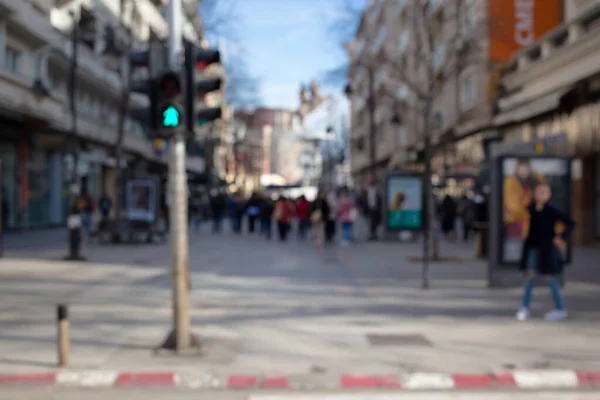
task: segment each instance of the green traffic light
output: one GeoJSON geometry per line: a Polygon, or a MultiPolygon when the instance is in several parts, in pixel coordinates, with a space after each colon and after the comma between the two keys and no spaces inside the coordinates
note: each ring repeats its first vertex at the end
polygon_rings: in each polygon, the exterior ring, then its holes
{"type": "Polygon", "coordinates": [[[204,120],[200,120],[199,119],[198,124],[200,127],[204,126],[207,122],[204,120]]]}
{"type": "Polygon", "coordinates": [[[163,121],[162,123],[164,127],[168,127],[175,128],[180,125],[180,114],[176,107],[169,105],[163,112],[163,121]]]}

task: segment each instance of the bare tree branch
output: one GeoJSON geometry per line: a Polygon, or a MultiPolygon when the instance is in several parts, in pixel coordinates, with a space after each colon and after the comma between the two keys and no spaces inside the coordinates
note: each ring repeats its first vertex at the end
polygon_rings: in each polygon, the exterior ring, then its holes
{"type": "MultiPolygon", "coordinates": [[[[351,0],[344,0],[341,4],[337,11],[337,18],[329,21],[326,27],[326,34],[334,40],[337,46],[342,47],[346,43],[351,42],[356,33],[357,28],[365,8],[365,4],[361,4],[351,0]]],[[[324,72],[321,76],[320,80],[323,84],[339,86],[344,84],[348,80],[349,64],[349,60],[346,60],[337,66],[324,72]]]]}
{"type": "Polygon", "coordinates": [[[199,0],[198,9],[202,19],[206,36],[208,40],[214,40],[219,38],[223,38],[232,41],[239,41],[239,36],[238,28],[240,25],[241,19],[236,11],[238,4],[238,0],[230,0],[226,1],[216,0],[199,0]]]}
{"type": "MultiPolygon", "coordinates": [[[[227,84],[225,91],[227,103],[236,107],[240,107],[258,105],[261,100],[261,86],[258,78],[250,74],[246,54],[242,51],[228,52],[222,61],[226,70],[227,84]]],[[[238,0],[200,0],[199,5],[199,11],[203,21],[206,38],[210,41],[216,42],[222,40],[226,43],[236,43],[239,48],[241,41],[238,30],[242,25],[242,17],[237,13],[238,0]]]]}

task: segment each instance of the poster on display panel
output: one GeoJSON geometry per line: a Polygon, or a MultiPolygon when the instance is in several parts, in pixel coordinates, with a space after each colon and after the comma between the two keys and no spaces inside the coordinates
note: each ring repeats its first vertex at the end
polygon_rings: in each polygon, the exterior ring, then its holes
{"type": "MultiPolygon", "coordinates": [[[[539,183],[548,183],[552,190],[551,204],[570,215],[571,177],[571,158],[563,157],[535,156],[517,157],[510,157],[500,158],[502,179],[501,192],[502,216],[502,232],[500,236],[501,243],[499,247],[501,263],[509,264],[518,263],[521,258],[524,241],[529,231],[529,214],[528,207],[533,200],[533,193],[535,186],[539,183]]],[[[566,262],[571,262],[571,245],[569,240],[565,247],[564,257],[566,262]]],[[[565,228],[562,223],[558,223],[554,230],[559,234],[565,228]]]]}
{"type": "Polygon", "coordinates": [[[157,194],[157,185],[155,180],[151,179],[139,179],[135,180],[127,181],[126,199],[127,211],[127,216],[129,220],[152,222],[156,221],[157,202],[156,198],[157,194]]]}
{"type": "Polygon", "coordinates": [[[386,180],[386,192],[385,196],[386,208],[386,227],[388,231],[417,231],[423,229],[423,202],[424,198],[423,183],[423,179],[420,175],[404,174],[389,174],[386,180]]]}

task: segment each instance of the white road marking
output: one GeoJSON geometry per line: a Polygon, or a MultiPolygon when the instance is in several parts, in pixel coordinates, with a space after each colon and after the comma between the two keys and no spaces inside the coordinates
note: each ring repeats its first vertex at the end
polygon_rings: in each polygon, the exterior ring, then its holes
{"type": "Polygon", "coordinates": [[[515,371],[513,374],[517,387],[526,389],[535,388],[569,388],[578,387],[579,385],[578,377],[574,371],[566,370],[550,370],[546,371],[515,371]]]}
{"type": "Polygon", "coordinates": [[[430,389],[449,389],[454,388],[454,380],[450,374],[434,373],[414,373],[406,376],[402,381],[402,387],[409,390],[430,389]]]}
{"type": "Polygon", "coordinates": [[[84,371],[80,372],[70,371],[66,371],[58,373],[56,381],[57,385],[72,386],[99,387],[108,387],[113,386],[119,373],[110,371],[84,371]]]}

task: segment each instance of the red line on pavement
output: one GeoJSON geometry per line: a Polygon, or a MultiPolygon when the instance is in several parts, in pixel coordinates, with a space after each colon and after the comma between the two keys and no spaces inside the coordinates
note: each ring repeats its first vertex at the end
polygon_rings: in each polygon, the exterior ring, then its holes
{"type": "Polygon", "coordinates": [[[587,386],[600,386],[600,372],[576,372],[578,379],[580,385],[587,386]]]}
{"type": "Polygon", "coordinates": [[[239,389],[252,388],[256,387],[258,383],[258,379],[256,376],[238,375],[231,375],[228,379],[227,387],[231,389],[239,389]]]}
{"type": "Polygon", "coordinates": [[[500,373],[495,375],[494,374],[496,386],[497,385],[505,387],[517,387],[516,382],[512,373],[500,373]]]}
{"type": "Polygon", "coordinates": [[[488,375],[470,374],[458,374],[453,376],[454,383],[456,388],[476,388],[489,387],[493,386],[495,380],[492,376],[488,375]]]}
{"type": "Polygon", "coordinates": [[[346,375],[342,375],[340,381],[340,386],[343,388],[374,388],[379,387],[380,381],[378,377],[374,376],[366,376],[346,375]]]}
{"type": "Polygon", "coordinates": [[[384,376],[379,378],[379,381],[380,387],[385,388],[390,388],[388,389],[395,388],[399,388],[401,387],[401,383],[399,378],[395,376],[384,376]]]}
{"type": "Polygon", "coordinates": [[[140,385],[173,385],[175,380],[175,373],[121,373],[117,378],[115,382],[115,386],[140,385]]]}
{"type": "Polygon", "coordinates": [[[29,374],[7,375],[0,375],[0,384],[54,384],[56,380],[56,373],[40,373],[36,374],[29,374]]]}
{"type": "Polygon", "coordinates": [[[262,382],[262,387],[265,388],[277,388],[281,389],[290,387],[289,386],[289,379],[286,377],[281,376],[277,377],[278,376],[274,376],[270,377],[265,377],[262,382]]]}

